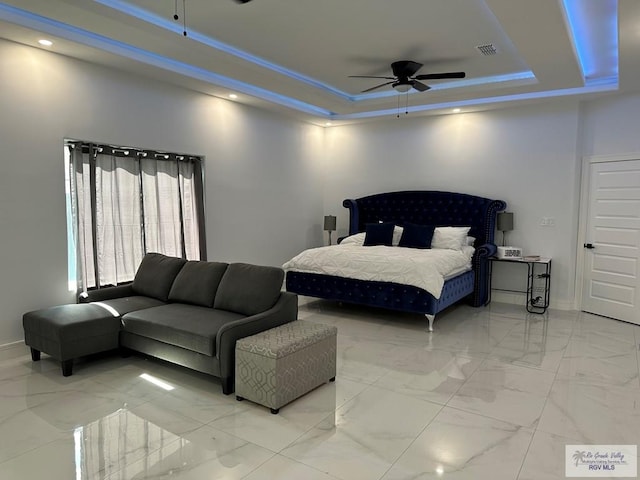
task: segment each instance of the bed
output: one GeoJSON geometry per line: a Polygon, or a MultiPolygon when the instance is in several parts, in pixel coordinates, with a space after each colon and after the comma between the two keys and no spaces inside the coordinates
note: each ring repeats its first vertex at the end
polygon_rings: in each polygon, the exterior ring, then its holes
{"type": "MultiPolygon", "coordinates": [[[[470,226],[468,235],[475,238],[474,247],[469,269],[444,280],[440,294],[431,294],[426,289],[410,284],[384,280],[365,280],[338,274],[315,273],[290,267],[289,261],[284,266],[286,273],[286,290],[306,296],[420,314],[427,318],[429,331],[433,331],[433,325],[436,314],[456,303],[464,300],[476,307],[484,306],[489,300],[489,257],[495,254],[496,248],[494,241],[497,213],[506,208],[506,202],[467,194],[441,191],[397,191],[344,200],[343,206],[349,209],[349,237],[365,231],[367,224],[390,223],[401,226],[408,224],[446,226],[470,226]]],[[[340,245],[325,248],[344,248],[340,245]]],[[[372,247],[390,249],[395,247],[372,247]]]]}

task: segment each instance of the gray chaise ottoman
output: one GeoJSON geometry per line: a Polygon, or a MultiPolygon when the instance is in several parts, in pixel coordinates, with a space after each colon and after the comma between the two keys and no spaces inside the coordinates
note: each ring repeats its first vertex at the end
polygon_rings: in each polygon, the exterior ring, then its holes
{"type": "Polygon", "coordinates": [[[60,361],[63,375],[68,376],[72,375],[73,359],[87,355],[118,348],[119,344],[120,316],[112,314],[105,308],[95,304],[70,304],[29,312],[23,315],[23,323],[26,345],[30,347],[33,361],[40,361],[40,353],[43,352],[60,361]]]}
{"type": "Polygon", "coordinates": [[[235,382],[236,398],[240,400],[247,399],[270,408],[272,414],[277,414],[281,407],[326,382],[335,380],[336,370],[336,341],[337,327],[298,320],[237,341],[235,355],[235,382]]]}

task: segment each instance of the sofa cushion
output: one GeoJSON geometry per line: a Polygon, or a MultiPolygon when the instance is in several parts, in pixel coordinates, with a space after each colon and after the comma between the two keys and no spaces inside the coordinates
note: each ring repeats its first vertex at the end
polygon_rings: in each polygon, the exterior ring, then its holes
{"type": "Polygon", "coordinates": [[[147,253],[143,259],[136,273],[132,286],[133,289],[137,294],[154,298],[166,302],[172,285],[178,273],[186,262],[186,260],[180,258],[167,256],[157,253],[147,253]]]}
{"type": "Polygon", "coordinates": [[[128,332],[206,355],[216,356],[216,335],[221,326],[229,322],[243,318],[241,314],[198,306],[175,303],[132,312],[122,316],[122,330],[128,332]]]}
{"type": "Polygon", "coordinates": [[[220,281],[227,267],[227,263],[199,261],[187,261],[176,277],[169,293],[168,301],[186,303],[208,307],[212,307],[220,281]]]}
{"type": "Polygon", "coordinates": [[[280,295],[284,277],[284,272],[281,268],[246,264],[242,263],[234,263],[229,265],[220,283],[215,299],[214,308],[249,315],[253,315],[266,311],[276,303],[280,295]]]}
{"type": "Polygon", "coordinates": [[[97,305],[107,309],[114,315],[122,316],[133,311],[140,310],[157,306],[164,305],[164,303],[154,298],[142,296],[127,296],[129,297],[124,297],[91,302],[93,305],[97,305]]]}

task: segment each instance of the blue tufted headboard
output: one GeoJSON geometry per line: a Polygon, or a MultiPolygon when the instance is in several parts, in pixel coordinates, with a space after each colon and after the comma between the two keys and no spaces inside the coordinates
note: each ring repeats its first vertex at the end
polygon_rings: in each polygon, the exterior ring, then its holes
{"type": "Polygon", "coordinates": [[[425,225],[446,226],[472,226],[469,235],[476,238],[475,245],[493,244],[496,224],[496,214],[506,208],[506,202],[499,200],[493,200],[468,194],[438,191],[400,191],[372,195],[356,199],[345,199],[342,205],[350,210],[350,217],[349,235],[364,231],[367,223],[388,222],[393,222],[401,226],[406,222],[425,225]]]}

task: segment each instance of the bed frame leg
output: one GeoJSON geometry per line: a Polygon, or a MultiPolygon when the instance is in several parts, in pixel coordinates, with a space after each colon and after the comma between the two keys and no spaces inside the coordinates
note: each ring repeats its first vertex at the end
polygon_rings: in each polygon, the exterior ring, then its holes
{"type": "Polygon", "coordinates": [[[435,317],[435,315],[427,314],[425,314],[425,316],[428,320],[429,324],[428,329],[429,332],[433,332],[433,324],[435,317]]]}

